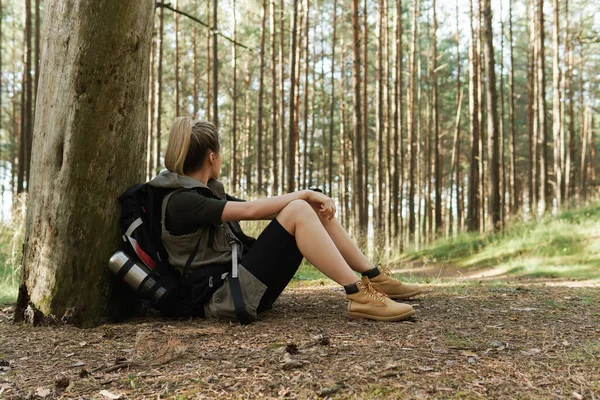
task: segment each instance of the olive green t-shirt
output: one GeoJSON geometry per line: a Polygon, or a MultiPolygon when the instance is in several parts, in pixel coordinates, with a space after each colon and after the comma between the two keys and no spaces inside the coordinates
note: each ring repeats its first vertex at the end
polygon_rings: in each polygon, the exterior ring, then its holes
{"type": "Polygon", "coordinates": [[[193,191],[182,191],[172,195],[168,202],[166,212],[166,229],[173,235],[181,235],[193,233],[203,226],[209,224],[220,224],[224,207],[228,200],[215,199],[203,196],[193,191]]]}

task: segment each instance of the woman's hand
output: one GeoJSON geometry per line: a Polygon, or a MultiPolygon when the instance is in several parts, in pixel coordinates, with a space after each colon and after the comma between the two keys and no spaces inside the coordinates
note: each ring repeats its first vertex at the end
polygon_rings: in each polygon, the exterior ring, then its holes
{"type": "Polygon", "coordinates": [[[318,215],[322,218],[331,220],[335,216],[336,208],[334,200],[327,196],[321,193],[314,191],[309,191],[307,202],[314,208],[318,215]]]}

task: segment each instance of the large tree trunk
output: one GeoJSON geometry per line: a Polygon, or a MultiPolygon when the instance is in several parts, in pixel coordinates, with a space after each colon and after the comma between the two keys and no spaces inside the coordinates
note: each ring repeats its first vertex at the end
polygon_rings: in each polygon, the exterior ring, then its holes
{"type": "Polygon", "coordinates": [[[41,64],[40,87],[35,133],[32,169],[21,282],[15,320],[22,320],[26,315],[34,317],[28,321],[34,324],[49,314],[85,326],[92,326],[119,308],[110,304],[111,282],[106,271],[107,260],[120,242],[118,197],[126,187],[143,179],[144,167],[143,149],[147,126],[146,115],[153,4],[149,2],[116,2],[108,1],[82,2],[63,0],[60,7],[56,1],[48,0],[46,6],[43,42],[45,47],[41,64]]]}
{"type": "Polygon", "coordinates": [[[486,72],[487,72],[486,87],[488,135],[489,135],[491,154],[489,154],[490,161],[489,176],[490,191],[489,208],[489,216],[492,230],[499,230],[501,227],[501,210],[502,206],[500,196],[500,160],[499,155],[501,135],[499,130],[497,100],[494,53],[492,41],[492,20],[490,0],[484,0],[484,29],[486,72]]]}

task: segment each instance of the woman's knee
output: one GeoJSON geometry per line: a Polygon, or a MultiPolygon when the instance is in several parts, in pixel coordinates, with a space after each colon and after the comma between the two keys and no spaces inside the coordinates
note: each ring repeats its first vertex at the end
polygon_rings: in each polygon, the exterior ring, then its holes
{"type": "Polygon", "coordinates": [[[279,222],[289,233],[294,234],[295,230],[296,222],[300,219],[305,218],[310,213],[314,214],[313,210],[309,203],[303,200],[293,200],[281,210],[278,214],[276,218],[279,222]]]}

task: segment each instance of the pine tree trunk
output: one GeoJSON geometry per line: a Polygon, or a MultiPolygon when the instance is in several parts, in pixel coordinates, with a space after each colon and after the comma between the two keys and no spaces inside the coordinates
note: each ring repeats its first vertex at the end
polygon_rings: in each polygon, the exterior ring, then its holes
{"type": "Polygon", "coordinates": [[[563,173],[561,165],[562,163],[561,157],[562,153],[561,149],[563,145],[560,135],[561,129],[561,115],[560,78],[559,55],[559,4],[558,0],[553,0],[553,4],[554,8],[553,13],[553,138],[554,142],[553,148],[555,183],[555,196],[557,200],[558,207],[560,208],[562,204],[562,195],[561,190],[563,183],[563,173]]]}
{"type": "Polygon", "coordinates": [[[272,135],[271,150],[272,166],[270,179],[272,183],[270,195],[274,196],[278,193],[279,189],[278,156],[277,158],[278,135],[278,122],[277,115],[278,109],[277,96],[278,86],[276,62],[276,36],[275,13],[275,0],[271,0],[270,5],[270,38],[271,46],[270,50],[271,58],[271,74],[272,88],[271,93],[272,135]]]}
{"type": "Polygon", "coordinates": [[[33,115],[32,130],[35,123],[35,109],[36,105],[39,77],[40,73],[39,72],[40,58],[41,52],[40,45],[40,41],[41,31],[40,33],[41,19],[40,0],[35,0],[35,36],[34,41],[35,45],[34,62],[35,73],[34,77],[33,96],[33,108],[32,117],[33,115]]]}
{"type": "Polygon", "coordinates": [[[480,156],[479,147],[479,133],[478,110],[479,108],[478,103],[479,99],[478,92],[478,58],[476,50],[475,35],[475,31],[473,21],[475,14],[473,8],[473,0],[470,0],[470,35],[469,58],[469,108],[470,118],[471,150],[469,181],[469,195],[467,215],[467,230],[473,232],[478,231],[480,226],[479,223],[480,218],[479,213],[480,209],[481,195],[479,181],[479,160],[480,156]]]}
{"type": "MultiPolygon", "coordinates": [[[[230,176],[231,188],[235,193],[238,189],[238,171],[239,169],[237,153],[238,137],[237,109],[238,101],[237,54],[237,46],[231,46],[232,52],[232,72],[233,76],[232,85],[232,109],[231,132],[231,153],[230,176]]],[[[233,32],[232,36],[234,41],[236,40],[237,28],[236,0],[232,0],[233,32]]],[[[264,58],[261,51],[261,60],[265,59],[264,58]]],[[[260,111],[261,104],[259,104],[259,115],[260,111]]],[[[250,186],[250,181],[245,183],[250,186]]]]}
{"type": "Polygon", "coordinates": [[[155,74],[154,63],[156,50],[154,22],[154,10],[153,15],[153,20],[152,37],[149,64],[150,62],[149,83],[149,94],[150,96],[148,104],[148,132],[145,145],[146,147],[146,180],[150,180],[152,177],[154,158],[153,146],[154,142],[153,138],[155,94],[154,86],[155,74]]]}
{"type": "Polygon", "coordinates": [[[31,159],[32,133],[33,128],[32,123],[33,118],[32,109],[32,97],[31,54],[31,0],[25,0],[25,24],[24,29],[23,66],[21,104],[21,136],[19,160],[18,192],[28,191],[30,172],[31,159]]]}
{"type": "Polygon", "coordinates": [[[328,179],[329,195],[333,196],[333,146],[334,124],[335,96],[335,78],[334,80],[335,72],[335,59],[336,37],[337,15],[337,0],[333,0],[333,21],[332,44],[332,54],[331,58],[332,62],[331,73],[331,86],[330,107],[329,136],[328,179]]]}
{"type": "Polygon", "coordinates": [[[509,180],[509,189],[510,197],[509,214],[514,215],[518,208],[518,204],[517,200],[518,196],[516,190],[516,145],[515,122],[515,95],[514,90],[515,86],[514,81],[514,44],[512,18],[512,8],[513,0],[509,0],[509,37],[510,49],[509,88],[509,155],[510,159],[509,180]]]}
{"type": "Polygon", "coordinates": [[[363,91],[361,123],[362,132],[361,136],[362,144],[361,148],[363,152],[361,159],[364,188],[361,188],[362,200],[361,211],[362,215],[361,219],[365,226],[360,228],[366,234],[369,221],[369,171],[369,152],[368,127],[369,113],[368,90],[368,80],[369,76],[368,69],[368,17],[368,11],[367,0],[363,1],[363,43],[364,73],[362,76],[363,91]]]}
{"type": "Polygon", "coordinates": [[[118,224],[119,205],[116,200],[126,187],[144,179],[143,151],[147,126],[148,77],[153,5],[148,2],[125,2],[99,1],[83,3],[65,0],[60,8],[51,1],[46,2],[46,20],[53,23],[44,25],[43,40],[46,50],[41,61],[35,145],[32,169],[21,282],[15,318],[18,322],[27,316],[34,316],[27,321],[35,325],[48,315],[84,326],[92,326],[124,306],[107,300],[114,291],[106,271],[107,260],[118,247],[120,239],[118,224]]]}
{"type": "Polygon", "coordinates": [[[287,164],[287,172],[286,191],[291,192],[295,190],[295,181],[296,141],[296,115],[295,111],[296,95],[295,96],[296,88],[297,48],[297,36],[298,0],[293,0],[292,18],[291,25],[290,65],[291,69],[290,75],[289,96],[289,107],[288,111],[289,125],[288,141],[287,164]]]}
{"type": "Polygon", "coordinates": [[[266,20],[267,11],[266,10],[267,4],[266,0],[262,0],[261,32],[260,30],[260,55],[259,78],[258,108],[257,123],[257,146],[256,150],[257,156],[257,185],[258,193],[263,195],[266,194],[265,185],[263,185],[263,156],[262,152],[263,140],[263,113],[264,85],[264,73],[266,56],[265,52],[266,20]]]}
{"type": "Polygon", "coordinates": [[[198,96],[199,88],[199,82],[198,78],[199,74],[198,70],[197,53],[197,38],[198,34],[196,25],[194,26],[192,32],[192,58],[193,56],[192,65],[193,76],[192,89],[193,89],[192,94],[193,118],[196,119],[198,118],[199,110],[199,94],[198,96]]]}
{"type": "MultiPolygon", "coordinates": [[[[303,109],[303,152],[302,156],[303,162],[301,185],[300,186],[304,189],[308,187],[307,179],[308,177],[308,153],[312,150],[308,148],[308,131],[309,109],[309,79],[308,79],[310,63],[309,62],[309,30],[310,26],[309,21],[309,1],[307,0],[305,8],[306,10],[306,21],[304,41],[304,53],[305,57],[304,61],[305,65],[303,90],[304,88],[303,109]]],[[[317,10],[318,8],[318,2],[317,4],[317,10]]]]}
{"type": "Polygon", "coordinates": [[[435,143],[434,144],[434,151],[435,205],[435,228],[436,236],[440,236],[443,232],[442,217],[442,204],[441,200],[442,184],[442,171],[441,148],[439,129],[438,89],[437,68],[437,25],[436,0],[433,1],[432,51],[433,55],[432,78],[433,79],[432,86],[433,116],[432,114],[435,143]]]}
{"type": "Polygon", "coordinates": [[[286,155],[284,127],[285,121],[285,96],[286,96],[284,68],[284,52],[285,48],[284,35],[284,1],[280,0],[280,18],[279,22],[280,24],[279,28],[280,36],[279,59],[279,78],[281,94],[280,99],[281,99],[280,104],[280,141],[279,145],[280,163],[279,161],[280,169],[280,194],[284,192],[286,180],[286,173],[285,169],[286,165],[285,155],[286,155]]]}
{"type": "Polygon", "coordinates": [[[397,0],[396,5],[396,10],[394,22],[395,36],[394,81],[394,109],[393,162],[392,185],[392,227],[393,237],[396,241],[399,251],[403,252],[403,226],[402,203],[400,199],[403,186],[403,137],[402,133],[403,125],[403,77],[402,73],[403,69],[402,28],[402,0],[397,0]]]}
{"type": "MultiPolygon", "coordinates": [[[[206,113],[206,120],[212,120],[211,116],[212,106],[211,102],[212,98],[211,87],[211,69],[212,65],[211,58],[211,43],[212,29],[206,29],[206,96],[205,94],[206,101],[206,105],[205,109],[206,113]]],[[[211,27],[211,14],[210,10],[211,0],[206,0],[206,15],[207,25],[211,27]]]]}
{"type": "Polygon", "coordinates": [[[218,71],[219,67],[218,50],[217,37],[216,32],[218,32],[218,0],[213,0],[213,23],[212,46],[212,82],[213,80],[212,89],[212,98],[213,112],[212,110],[213,123],[217,130],[219,129],[218,100],[218,71]]]}
{"type": "Polygon", "coordinates": [[[551,207],[551,197],[549,193],[548,166],[548,142],[547,133],[546,110],[545,87],[545,63],[544,40],[544,0],[538,0],[538,33],[537,37],[538,41],[538,62],[537,66],[538,70],[537,74],[538,86],[538,113],[540,134],[539,138],[540,154],[540,207],[542,214],[546,213],[549,203],[551,207]]]}
{"type": "Polygon", "coordinates": [[[409,240],[416,242],[415,227],[416,223],[415,219],[415,204],[416,164],[416,134],[415,113],[416,91],[416,54],[417,32],[417,22],[420,6],[420,0],[417,1],[414,6],[412,20],[410,54],[409,57],[409,84],[407,100],[407,113],[408,145],[407,153],[409,160],[409,166],[408,177],[409,181],[408,194],[408,228],[409,240]]]}
{"type": "Polygon", "coordinates": [[[378,0],[376,32],[377,39],[376,60],[376,101],[375,105],[376,111],[376,125],[375,132],[376,136],[375,151],[375,166],[374,164],[375,180],[374,184],[375,190],[374,204],[373,227],[375,238],[376,248],[380,248],[382,232],[383,184],[382,180],[383,166],[382,152],[383,152],[383,94],[384,85],[383,78],[383,36],[384,0],[378,0]]]}
{"type": "MultiPolygon", "coordinates": [[[[179,13],[175,12],[174,14],[175,46],[175,52],[174,56],[175,64],[174,68],[175,76],[175,80],[174,84],[175,88],[175,117],[180,117],[180,86],[179,63],[179,13]]],[[[174,0],[174,8],[178,10],[178,0],[174,0]]]]}
{"type": "Polygon", "coordinates": [[[156,142],[155,140],[156,151],[155,155],[152,175],[157,172],[158,172],[160,160],[161,142],[161,137],[162,107],[162,84],[163,78],[162,74],[163,70],[163,52],[164,30],[164,7],[160,7],[159,24],[158,49],[159,49],[158,63],[157,91],[156,124],[156,142]]]}
{"type": "Polygon", "coordinates": [[[359,34],[360,28],[358,16],[358,0],[352,0],[352,23],[353,27],[352,31],[353,61],[352,67],[353,89],[353,137],[354,157],[353,162],[354,168],[353,189],[354,199],[353,197],[354,213],[355,217],[358,221],[357,225],[359,238],[366,234],[367,222],[365,218],[364,208],[364,192],[366,189],[363,178],[363,148],[362,135],[363,127],[361,103],[361,47],[359,34]]]}
{"type": "Polygon", "coordinates": [[[486,81],[487,101],[487,118],[489,139],[491,143],[492,152],[489,156],[490,160],[489,179],[490,190],[489,211],[491,224],[490,228],[497,231],[501,229],[501,211],[502,205],[500,195],[500,142],[501,138],[498,121],[498,115],[494,53],[492,39],[492,20],[490,0],[484,0],[484,26],[485,56],[487,77],[486,81]]]}

